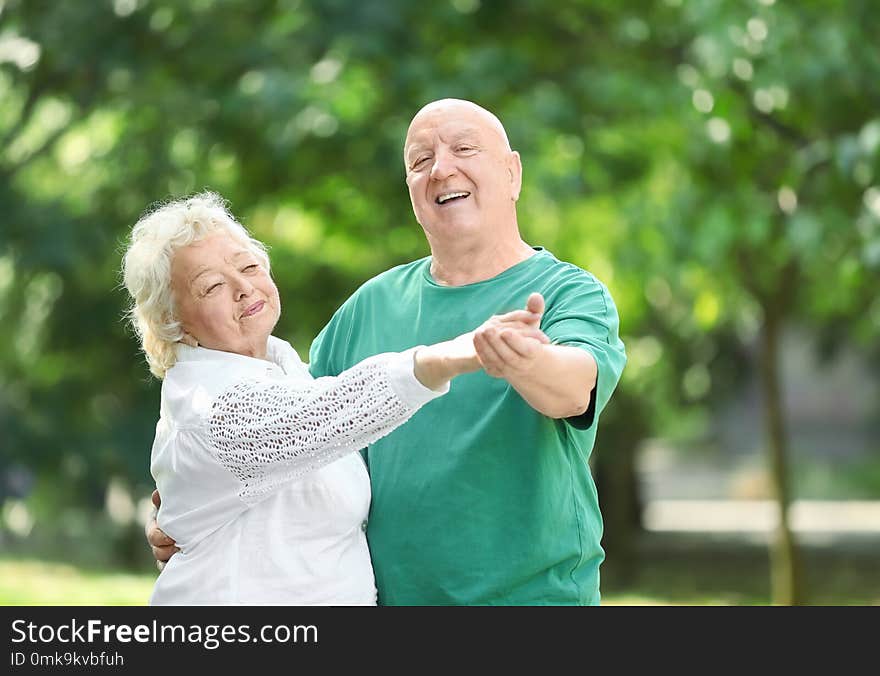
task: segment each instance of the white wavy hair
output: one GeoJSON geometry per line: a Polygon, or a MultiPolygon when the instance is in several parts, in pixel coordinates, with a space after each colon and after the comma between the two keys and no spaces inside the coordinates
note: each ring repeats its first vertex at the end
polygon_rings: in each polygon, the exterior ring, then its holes
{"type": "Polygon", "coordinates": [[[218,232],[225,232],[243,244],[269,269],[269,260],[265,245],[252,237],[228,210],[227,201],[215,192],[205,191],[198,194],[161,204],[147,211],[134,226],[124,255],[122,269],[123,282],[131,297],[131,304],[126,314],[141,342],[151,373],[161,380],[177,359],[177,345],[185,333],[176,315],[174,299],[171,286],[171,263],[176,250],[218,232]]]}

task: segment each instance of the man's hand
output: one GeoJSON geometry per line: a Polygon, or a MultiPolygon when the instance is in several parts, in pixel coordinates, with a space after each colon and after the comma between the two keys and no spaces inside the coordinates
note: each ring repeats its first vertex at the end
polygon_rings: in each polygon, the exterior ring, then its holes
{"type": "Polygon", "coordinates": [[[145,528],[145,535],[151,547],[153,555],[156,560],[157,568],[161,571],[167,562],[176,552],[181,551],[176,546],[176,542],[164,533],[159,527],[156,519],[157,511],[161,503],[161,499],[158,490],[154,490],[151,497],[151,500],[156,509],[153,513],[145,528]]]}
{"type": "Polygon", "coordinates": [[[493,317],[476,330],[474,336],[474,345],[479,359],[486,373],[494,377],[508,379],[513,377],[529,375],[535,366],[541,346],[551,342],[539,329],[540,321],[545,306],[543,297],[536,292],[529,296],[525,311],[518,311],[493,317]]]}
{"type": "MultiPolygon", "coordinates": [[[[424,386],[437,390],[455,376],[479,370],[483,365],[477,354],[474,331],[461,335],[454,339],[419,348],[414,355],[414,375],[424,386]]],[[[521,310],[491,317],[477,331],[489,326],[495,327],[500,331],[512,333],[523,339],[527,338],[538,343],[546,343],[550,341],[539,329],[541,315],[528,310],[521,310]]]]}
{"type": "Polygon", "coordinates": [[[475,331],[474,346],[481,364],[488,375],[506,380],[532,408],[551,418],[557,419],[574,417],[587,411],[597,379],[597,365],[592,355],[587,351],[574,346],[550,344],[549,339],[538,328],[545,306],[543,297],[536,292],[529,296],[526,310],[494,318],[475,331]],[[536,318],[527,331],[519,330],[513,325],[498,320],[519,313],[536,318]],[[539,331],[541,339],[535,336],[534,331],[539,331]]]}

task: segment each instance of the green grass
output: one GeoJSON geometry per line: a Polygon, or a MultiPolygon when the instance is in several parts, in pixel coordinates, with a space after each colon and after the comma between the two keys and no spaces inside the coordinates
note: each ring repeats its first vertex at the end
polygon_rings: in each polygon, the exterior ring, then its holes
{"type": "MultiPolygon", "coordinates": [[[[602,568],[602,600],[606,605],[651,605],[657,602],[664,605],[771,605],[769,552],[766,545],[729,536],[697,534],[645,533],[629,557],[617,556],[611,551],[602,568]],[[625,566],[628,561],[636,561],[637,565],[625,566]]],[[[811,605],[857,606],[880,605],[880,541],[872,537],[838,537],[828,542],[799,545],[805,602],[811,605]]]]}
{"type": "Polygon", "coordinates": [[[84,569],[68,564],[28,559],[0,559],[0,605],[63,605],[67,606],[86,605],[116,606],[129,605],[146,605],[155,580],[155,575],[125,573],[84,569]]]}
{"type": "MultiPolygon", "coordinates": [[[[680,605],[709,606],[770,605],[768,552],[765,546],[739,540],[699,536],[646,534],[629,557],[617,556],[611,551],[602,569],[602,603],[609,606],[680,605]],[[627,568],[626,562],[639,564],[627,568]]],[[[146,605],[157,574],[152,572],[128,573],[26,557],[0,556],[0,605],[146,605]]],[[[800,546],[808,603],[814,605],[880,605],[880,544],[875,539],[861,540],[840,539],[832,544],[800,546]]]]}
{"type": "MultiPolygon", "coordinates": [[[[43,561],[33,559],[7,560],[0,559],[0,605],[49,605],[72,606],[80,605],[117,606],[145,605],[148,599],[156,576],[149,574],[131,574],[83,569],[69,564],[43,561]]],[[[671,601],[658,596],[651,596],[635,593],[614,594],[602,600],[607,605],[667,605],[671,601]]],[[[707,599],[711,602],[720,599],[707,599]]]]}

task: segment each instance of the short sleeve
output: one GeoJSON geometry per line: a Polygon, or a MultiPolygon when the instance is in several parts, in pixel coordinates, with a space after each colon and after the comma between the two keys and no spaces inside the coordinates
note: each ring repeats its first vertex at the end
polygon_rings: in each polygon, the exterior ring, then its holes
{"type": "Polygon", "coordinates": [[[591,394],[589,407],[585,413],[566,420],[577,429],[588,429],[593,425],[609,400],[619,381],[626,361],[625,347],[619,336],[619,319],[617,309],[607,288],[591,275],[572,266],[572,270],[562,277],[545,299],[548,304],[540,327],[555,344],[574,346],[585,350],[591,354],[598,368],[597,383],[591,394]]]}
{"type": "Polygon", "coordinates": [[[352,324],[349,320],[356,300],[354,296],[346,301],[334,314],[329,322],[319,333],[312,343],[309,352],[309,371],[314,378],[338,375],[343,369],[334,355],[344,354],[343,348],[349,341],[352,324]]]}

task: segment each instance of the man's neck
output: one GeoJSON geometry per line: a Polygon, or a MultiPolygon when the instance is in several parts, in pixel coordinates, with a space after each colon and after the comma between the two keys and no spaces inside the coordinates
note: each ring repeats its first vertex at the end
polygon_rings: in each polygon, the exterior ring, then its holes
{"type": "Polygon", "coordinates": [[[518,237],[503,243],[496,243],[489,247],[452,246],[448,247],[439,246],[436,242],[432,243],[431,275],[437,283],[446,286],[462,286],[479,282],[492,278],[535,254],[534,250],[518,237]]]}

